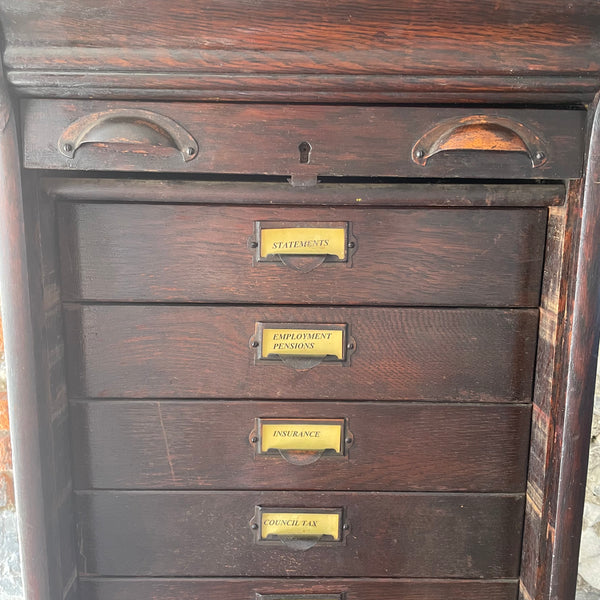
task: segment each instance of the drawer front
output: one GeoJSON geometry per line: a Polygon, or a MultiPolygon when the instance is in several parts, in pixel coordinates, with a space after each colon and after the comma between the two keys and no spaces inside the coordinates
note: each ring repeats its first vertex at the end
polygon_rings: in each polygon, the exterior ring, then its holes
{"type": "Polygon", "coordinates": [[[360,403],[195,402],[159,401],[94,401],[74,403],[71,408],[76,488],[133,489],[229,489],[410,490],[496,492],[523,492],[525,485],[531,407],[523,405],[496,405],[360,403]],[[327,440],[285,439],[281,436],[307,431],[316,436],[328,434],[326,427],[339,428],[341,435],[340,452],[327,440]],[[268,429],[270,420],[277,421],[277,428],[268,429]]]}
{"type": "Polygon", "coordinates": [[[497,578],[516,577],[518,573],[523,507],[523,495],[353,493],[279,492],[107,492],[77,493],[80,540],[80,569],[82,573],[118,576],[198,576],[433,577],[497,578]],[[342,533],[340,542],[318,542],[307,550],[292,534],[283,541],[257,542],[259,533],[250,527],[258,506],[265,511],[341,509],[343,525],[349,528],[342,533]]]}
{"type": "Polygon", "coordinates": [[[216,599],[225,598],[229,600],[267,600],[264,596],[269,596],[268,600],[324,600],[331,594],[331,599],[362,600],[514,600],[518,591],[518,583],[514,581],[458,581],[454,580],[434,581],[415,581],[380,579],[329,579],[325,580],[305,579],[228,579],[131,579],[89,578],[83,577],[78,581],[82,597],[88,600],[143,600],[164,598],[181,600],[216,599]]]}
{"type": "Polygon", "coordinates": [[[288,303],[297,304],[401,304],[479,306],[538,306],[546,223],[545,209],[494,210],[480,209],[411,210],[407,209],[319,209],[247,207],[102,204],[61,204],[59,213],[63,294],[67,300],[288,303]],[[344,235],[347,247],[340,257],[329,236],[317,231],[321,228],[344,235]],[[308,243],[332,244],[319,254],[319,248],[302,249],[308,243]],[[280,242],[289,231],[302,232],[295,241],[280,242]],[[251,246],[267,242],[267,233],[275,237],[267,250],[251,246]],[[300,249],[275,248],[297,244],[300,249]],[[301,257],[308,251],[316,253],[301,257]]]}
{"type": "MultiPolygon", "coordinates": [[[[385,400],[444,400],[486,402],[528,402],[531,398],[538,318],[537,309],[440,309],[199,306],[67,305],[65,311],[70,392],[74,397],[326,399],[385,400]],[[329,326],[346,329],[339,355],[347,358],[345,365],[336,360],[315,365],[319,357],[291,366],[289,360],[259,360],[268,345],[256,341],[259,323],[276,332],[286,327],[309,327],[310,331],[329,326]]],[[[291,349],[287,341],[281,345],[291,349]]]]}
{"type": "Polygon", "coordinates": [[[110,102],[47,100],[25,100],[22,106],[24,126],[24,163],[27,168],[283,175],[296,177],[340,176],[547,178],[576,178],[582,174],[584,133],[586,112],[582,110],[557,110],[328,106],[110,102]]]}

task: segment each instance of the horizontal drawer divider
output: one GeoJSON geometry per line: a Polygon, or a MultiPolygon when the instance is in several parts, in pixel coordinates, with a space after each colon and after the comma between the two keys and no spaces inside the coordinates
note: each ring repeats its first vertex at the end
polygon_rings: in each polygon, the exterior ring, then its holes
{"type": "Polygon", "coordinates": [[[342,179],[337,183],[321,183],[311,188],[292,187],[289,183],[238,181],[205,181],[166,178],[162,175],[160,180],[138,179],[133,186],[130,179],[92,178],[43,178],[41,184],[46,193],[59,200],[78,202],[113,202],[153,204],[208,204],[269,206],[286,205],[310,205],[357,206],[356,198],[360,198],[360,206],[385,207],[486,207],[540,207],[560,205],[564,201],[565,189],[564,183],[552,182],[510,184],[504,183],[412,183],[408,182],[364,184],[346,183],[342,179]]]}

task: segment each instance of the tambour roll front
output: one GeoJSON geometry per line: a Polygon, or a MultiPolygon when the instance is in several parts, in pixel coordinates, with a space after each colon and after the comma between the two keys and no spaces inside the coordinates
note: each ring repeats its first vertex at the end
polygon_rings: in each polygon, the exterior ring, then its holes
{"type": "Polygon", "coordinates": [[[413,3],[269,2],[106,3],[96,8],[81,0],[0,2],[5,38],[2,148],[3,292],[26,600],[141,600],[162,598],[228,600],[570,600],[574,593],[597,339],[600,130],[594,95],[600,88],[600,9],[590,1],[568,9],[543,1],[508,2],[504,7],[436,1],[425,10],[413,3]]]}

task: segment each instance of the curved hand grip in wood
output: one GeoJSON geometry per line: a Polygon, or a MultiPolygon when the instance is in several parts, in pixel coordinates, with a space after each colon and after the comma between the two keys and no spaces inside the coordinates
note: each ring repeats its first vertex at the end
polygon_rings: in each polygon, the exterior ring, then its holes
{"type": "Polygon", "coordinates": [[[132,145],[143,145],[150,148],[163,147],[174,148],[182,153],[184,161],[191,161],[198,153],[198,144],[187,130],[168,117],[151,111],[138,109],[114,109],[88,115],[82,117],[71,124],[66,128],[59,139],[58,146],[61,153],[69,158],[73,158],[76,152],[82,145],[90,143],[132,145]]]}
{"type": "Polygon", "coordinates": [[[497,151],[520,152],[527,154],[534,168],[540,166],[545,163],[547,159],[542,140],[529,128],[523,124],[506,117],[492,117],[484,115],[473,115],[468,117],[459,117],[442,122],[431,129],[417,141],[412,150],[412,158],[415,163],[425,166],[429,158],[437,153],[456,150],[497,151]]]}

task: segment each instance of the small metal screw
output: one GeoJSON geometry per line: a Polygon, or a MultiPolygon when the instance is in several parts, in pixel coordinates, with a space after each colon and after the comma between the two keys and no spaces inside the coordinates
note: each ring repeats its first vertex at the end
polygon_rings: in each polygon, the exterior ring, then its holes
{"type": "Polygon", "coordinates": [[[348,244],[348,248],[354,248],[355,246],[355,242],[350,241],[348,244]]]}
{"type": "Polygon", "coordinates": [[[256,443],[258,442],[258,438],[257,436],[253,436],[251,439],[251,443],[256,443]]]}
{"type": "Polygon", "coordinates": [[[187,153],[189,156],[193,156],[196,152],[196,149],[193,147],[188,147],[187,149],[187,153]]]}
{"type": "Polygon", "coordinates": [[[69,153],[73,150],[73,146],[69,143],[65,143],[63,146],[63,150],[68,153],[69,153]]]}
{"type": "Polygon", "coordinates": [[[250,247],[253,248],[257,248],[258,246],[258,242],[254,241],[253,240],[250,244],[250,247]]]}
{"type": "Polygon", "coordinates": [[[419,149],[415,151],[415,157],[419,159],[423,158],[424,156],[424,151],[421,149],[419,149]]]}
{"type": "Polygon", "coordinates": [[[349,531],[350,527],[348,523],[345,523],[343,526],[343,530],[347,531],[348,529],[349,531]]]}
{"type": "Polygon", "coordinates": [[[535,159],[539,161],[543,160],[545,158],[545,154],[543,152],[539,151],[535,153],[535,159]]]}
{"type": "Polygon", "coordinates": [[[258,524],[256,523],[252,523],[251,525],[251,529],[253,530],[257,530],[258,528],[258,524]]]}
{"type": "Polygon", "coordinates": [[[351,342],[347,344],[347,349],[352,350],[354,349],[355,345],[353,342],[351,342]]]}
{"type": "Polygon", "coordinates": [[[353,438],[347,437],[346,436],[345,440],[344,440],[346,444],[351,444],[353,440],[351,439],[353,438]]]}
{"type": "Polygon", "coordinates": [[[259,342],[257,341],[253,341],[251,344],[251,345],[253,348],[257,348],[259,346],[259,342]]]}

